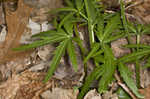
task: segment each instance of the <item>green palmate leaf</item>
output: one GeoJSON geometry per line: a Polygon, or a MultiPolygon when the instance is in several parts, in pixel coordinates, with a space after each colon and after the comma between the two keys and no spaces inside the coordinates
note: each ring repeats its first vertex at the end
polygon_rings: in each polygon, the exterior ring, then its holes
{"type": "Polygon", "coordinates": [[[135,33],[137,33],[137,31],[134,25],[132,24],[134,23],[129,22],[128,21],[127,26],[129,29],[131,31],[135,33]]]}
{"type": "Polygon", "coordinates": [[[67,33],[66,32],[64,29],[61,28],[56,30],[58,31],[56,32],[64,34],[69,34],[67,33]]]}
{"type": "Polygon", "coordinates": [[[74,2],[73,4],[72,0],[64,0],[67,5],[67,6],[72,7],[74,7],[74,2]]]}
{"type": "Polygon", "coordinates": [[[118,13],[114,16],[108,21],[104,31],[103,38],[103,40],[107,40],[107,39],[111,34],[112,32],[118,28],[121,21],[120,20],[120,15],[118,13]]]}
{"type": "Polygon", "coordinates": [[[92,25],[94,21],[97,15],[97,14],[94,3],[93,4],[93,0],[84,0],[85,5],[88,18],[88,20],[92,25]]]}
{"type": "Polygon", "coordinates": [[[92,50],[90,51],[87,57],[86,56],[83,63],[85,64],[93,55],[100,47],[100,44],[99,43],[95,43],[93,46],[92,50]]]}
{"type": "Polygon", "coordinates": [[[120,4],[121,12],[121,16],[123,23],[123,25],[125,29],[126,33],[129,33],[128,29],[128,25],[126,20],[125,11],[125,5],[123,0],[120,0],[120,4]]]}
{"type": "MultiPolygon", "coordinates": [[[[98,89],[99,93],[104,93],[108,90],[108,86],[112,81],[113,80],[114,68],[111,69],[110,65],[107,64],[111,64],[107,62],[105,66],[104,64],[104,67],[102,68],[104,68],[102,77],[99,82],[99,88],[98,89]],[[109,67],[108,68],[108,66],[109,66],[109,67]]],[[[114,67],[116,66],[111,66],[114,67]]],[[[109,60],[109,62],[110,62],[110,61],[109,60]]]]}
{"type": "Polygon", "coordinates": [[[138,98],[143,98],[145,97],[138,92],[138,87],[137,89],[136,85],[131,77],[131,73],[128,68],[128,67],[121,63],[120,63],[118,67],[119,67],[119,71],[121,76],[127,85],[138,98]]]}
{"type": "Polygon", "coordinates": [[[136,58],[141,57],[142,57],[146,55],[150,54],[150,50],[146,49],[141,51],[131,53],[131,54],[126,55],[122,57],[117,60],[119,62],[129,62],[131,60],[132,62],[133,59],[137,59],[134,57],[138,57],[136,58]]]}
{"type": "Polygon", "coordinates": [[[123,63],[134,62],[137,60],[143,59],[142,58],[146,55],[141,55],[139,56],[135,57],[137,58],[133,57],[128,58],[125,60],[120,61],[123,63]]]}
{"type": "Polygon", "coordinates": [[[104,19],[107,20],[111,18],[115,15],[117,14],[115,13],[104,13],[103,16],[104,19]]]}
{"type": "Polygon", "coordinates": [[[49,13],[53,13],[52,14],[60,12],[76,12],[78,11],[74,8],[70,7],[65,7],[63,8],[59,8],[49,11],[49,13]]]}
{"type": "Polygon", "coordinates": [[[84,48],[83,43],[83,41],[79,38],[75,37],[71,39],[76,42],[80,48],[82,53],[85,55],[86,52],[87,54],[87,49],[84,48]]]}
{"type": "Polygon", "coordinates": [[[113,80],[113,76],[115,69],[116,66],[112,64],[111,63],[110,59],[109,61],[105,63],[104,61],[105,64],[103,68],[104,68],[103,72],[104,72],[101,79],[100,78],[99,84],[99,88],[98,89],[99,93],[103,93],[107,91],[108,90],[108,86],[112,81],[113,80]]]}
{"type": "Polygon", "coordinates": [[[100,70],[101,68],[101,70],[96,77],[95,80],[99,80],[100,78],[103,74],[104,73],[103,68],[104,67],[102,63],[102,65],[98,64],[96,67],[96,68],[101,67],[100,70]]]}
{"type": "Polygon", "coordinates": [[[55,17],[52,21],[53,27],[56,29],[58,26],[57,17],[55,17]]]}
{"type": "Polygon", "coordinates": [[[68,34],[72,36],[73,34],[73,26],[74,26],[72,22],[69,21],[71,20],[68,20],[64,22],[64,27],[68,34]]]}
{"type": "MultiPolygon", "coordinates": [[[[105,15],[102,13],[97,13],[97,17],[95,18],[98,20],[94,20],[99,22],[96,22],[97,26],[97,30],[100,31],[104,32],[102,31],[104,28],[104,21],[105,23],[104,19],[105,15]]],[[[103,10],[102,9],[102,11],[103,11],[103,10]]]]}
{"type": "Polygon", "coordinates": [[[98,74],[100,74],[102,70],[100,66],[98,67],[97,67],[92,71],[90,75],[88,75],[86,79],[84,84],[83,85],[81,89],[81,91],[78,96],[77,99],[83,99],[84,96],[88,91],[92,82],[98,77],[96,76],[101,76],[98,74]]]}
{"type": "Polygon", "coordinates": [[[83,0],[75,0],[76,6],[79,11],[81,11],[83,7],[83,0]]]}
{"type": "Polygon", "coordinates": [[[70,21],[70,22],[75,23],[79,23],[77,22],[82,23],[88,22],[86,20],[80,17],[76,18],[77,17],[72,17],[70,21]]]}
{"type": "Polygon", "coordinates": [[[81,12],[80,10],[79,14],[87,21],[88,19],[83,11],[81,12]]]}
{"type": "Polygon", "coordinates": [[[42,32],[41,32],[37,34],[31,36],[33,37],[37,37],[48,36],[52,36],[50,35],[54,34],[58,32],[55,30],[50,30],[42,32]]]}
{"type": "Polygon", "coordinates": [[[145,26],[144,25],[142,33],[145,34],[149,34],[150,32],[150,24],[149,24],[145,26]]]}
{"type": "Polygon", "coordinates": [[[99,55],[94,57],[94,61],[98,63],[104,63],[105,61],[104,56],[103,55],[99,55]]]}
{"type": "Polygon", "coordinates": [[[56,39],[54,38],[59,39],[63,38],[61,39],[69,37],[67,34],[60,33],[56,33],[54,34],[50,34],[46,36],[47,35],[43,36],[41,36],[38,38],[45,40],[46,40],[49,39],[47,40],[56,39]]]}
{"type": "Polygon", "coordinates": [[[103,15],[99,15],[98,19],[97,30],[96,35],[98,38],[100,42],[102,39],[102,38],[104,31],[104,20],[103,15]]]}
{"type": "Polygon", "coordinates": [[[125,32],[128,36],[127,37],[130,44],[132,43],[130,34],[129,33],[128,25],[127,22],[125,14],[125,5],[123,0],[120,0],[120,4],[121,12],[121,17],[123,25],[125,32]]]}
{"type": "Polygon", "coordinates": [[[117,91],[118,99],[131,99],[131,97],[121,88],[120,87],[117,91]]]}
{"type": "Polygon", "coordinates": [[[37,38],[46,37],[59,36],[67,36],[67,33],[62,29],[58,29],[60,30],[50,30],[38,33],[39,34],[32,35],[32,38],[37,37],[37,38]]]}
{"type": "Polygon", "coordinates": [[[49,37],[45,36],[47,37],[40,37],[40,39],[45,40],[55,40],[53,41],[58,40],[57,42],[58,42],[66,38],[70,38],[69,37],[68,35],[56,34],[57,35],[53,35],[49,37]]]}
{"type": "Polygon", "coordinates": [[[71,61],[74,69],[77,73],[78,67],[77,58],[75,50],[75,47],[71,39],[68,43],[68,49],[67,50],[71,61]]]}
{"type": "Polygon", "coordinates": [[[150,49],[150,45],[138,44],[127,44],[129,45],[125,45],[122,47],[131,48],[145,48],[150,49]]]}
{"type": "Polygon", "coordinates": [[[31,44],[25,45],[23,45],[17,48],[13,48],[14,51],[23,51],[29,49],[35,48],[43,45],[49,44],[49,41],[47,40],[39,40],[41,41],[36,41],[31,44]]]}
{"type": "Polygon", "coordinates": [[[69,39],[67,39],[62,42],[60,44],[57,48],[55,52],[55,55],[52,60],[51,63],[50,67],[44,80],[44,82],[46,82],[51,78],[57,67],[60,62],[61,57],[62,57],[65,52],[69,39]]]}
{"type": "Polygon", "coordinates": [[[102,77],[99,82],[99,86],[98,91],[101,93],[106,92],[108,87],[108,83],[109,85],[113,79],[113,75],[115,71],[116,67],[115,61],[115,57],[113,55],[111,48],[110,48],[106,45],[104,45],[104,60],[105,58],[103,68],[103,73],[102,77]]]}
{"type": "Polygon", "coordinates": [[[105,56],[104,57],[106,60],[106,62],[108,57],[112,59],[113,61],[112,60],[113,64],[115,59],[116,61],[116,59],[113,54],[112,49],[108,46],[110,45],[105,45],[107,44],[103,45],[104,54],[105,56]]]}
{"type": "Polygon", "coordinates": [[[64,25],[65,22],[69,20],[69,18],[73,17],[73,13],[74,15],[73,11],[72,13],[70,13],[64,17],[60,23],[59,22],[58,28],[61,29],[61,26],[64,25]]]}
{"type": "Polygon", "coordinates": [[[25,45],[21,45],[23,46],[17,48],[13,48],[13,50],[17,51],[21,50],[19,51],[23,50],[21,51],[34,48],[48,44],[50,44],[54,43],[59,42],[67,38],[65,35],[64,37],[60,36],[59,37],[57,36],[53,37],[50,37],[46,39],[41,40],[33,42],[33,43],[25,45]]]}
{"type": "Polygon", "coordinates": [[[143,24],[137,24],[136,23],[137,33],[141,34],[144,26],[143,24]]]}
{"type": "Polygon", "coordinates": [[[98,51],[93,55],[92,56],[92,57],[96,57],[102,54],[104,51],[103,49],[102,49],[98,51]]]}
{"type": "Polygon", "coordinates": [[[109,43],[118,39],[126,36],[124,33],[122,34],[121,34],[114,36],[110,36],[106,41],[105,39],[104,43],[109,43]]]}

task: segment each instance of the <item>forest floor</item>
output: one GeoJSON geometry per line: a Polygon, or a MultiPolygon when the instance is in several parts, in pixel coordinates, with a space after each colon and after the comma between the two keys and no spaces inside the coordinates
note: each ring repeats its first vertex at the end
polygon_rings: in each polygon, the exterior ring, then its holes
{"type": "MultiPolygon", "coordinates": [[[[78,87],[82,86],[82,82],[84,77],[83,67],[79,64],[80,72],[74,72],[72,68],[68,66],[65,62],[66,58],[61,58],[61,62],[54,75],[46,84],[42,82],[46,74],[46,72],[49,67],[49,63],[53,56],[52,51],[56,50],[54,46],[48,45],[41,47],[34,49],[36,50],[20,51],[12,51],[12,48],[16,48],[20,45],[25,44],[32,42],[31,37],[34,34],[53,28],[49,22],[52,16],[46,13],[48,11],[52,9],[63,7],[63,0],[17,0],[16,2],[12,2],[8,0],[7,2],[0,2],[0,99],[76,99],[79,92],[78,87]]],[[[129,18],[135,18],[142,24],[150,24],[150,0],[127,0],[125,1],[134,1],[133,5],[127,8],[129,12],[126,12],[126,16],[129,18]]],[[[118,94],[113,92],[118,86],[116,82],[115,82],[110,85],[111,86],[111,90],[102,95],[98,93],[95,88],[91,90],[85,95],[84,99],[128,99],[126,98],[119,98],[118,94]]],[[[139,91],[145,95],[145,99],[150,99],[150,73],[149,69],[141,69],[140,72],[140,84],[141,88],[139,91]]],[[[126,39],[119,39],[116,41],[112,42],[112,48],[114,53],[116,57],[123,55],[131,51],[127,49],[121,49],[119,46],[127,43],[126,39]]],[[[105,0],[104,4],[108,6],[108,11],[112,11],[112,9],[118,6],[117,0],[105,0]]],[[[145,43],[150,44],[150,35],[143,35],[141,42],[145,43]]],[[[135,71],[134,64],[130,64],[130,69],[134,73],[133,77],[134,79],[135,71]]]]}

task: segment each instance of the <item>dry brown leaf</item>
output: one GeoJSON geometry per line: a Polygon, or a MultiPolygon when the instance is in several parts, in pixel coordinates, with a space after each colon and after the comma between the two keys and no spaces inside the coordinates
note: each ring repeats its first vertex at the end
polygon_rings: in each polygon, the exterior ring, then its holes
{"type": "Polygon", "coordinates": [[[34,8],[34,9],[31,14],[31,17],[34,22],[36,22],[40,23],[44,21],[45,21],[52,19],[48,17],[51,17],[50,14],[48,14],[46,13],[52,9],[58,8],[62,7],[63,1],[61,0],[43,0],[45,1],[41,0],[24,0],[24,2],[25,4],[30,6],[30,7],[34,8]]]}
{"type": "Polygon", "coordinates": [[[128,44],[127,40],[124,38],[120,38],[122,39],[119,39],[115,41],[114,40],[111,44],[111,47],[113,51],[115,57],[120,57],[126,54],[129,54],[130,53],[130,49],[126,48],[123,48],[122,45],[124,45],[128,44]]]}
{"type": "Polygon", "coordinates": [[[146,24],[144,23],[149,24],[150,22],[150,12],[149,14],[150,8],[150,0],[134,0],[138,2],[142,1],[142,2],[135,6],[134,5],[133,13],[135,17],[140,23],[142,23],[146,24]]]}
{"type": "Polygon", "coordinates": [[[148,88],[142,89],[139,90],[141,94],[142,94],[146,97],[143,99],[150,99],[150,86],[146,87],[148,88]]]}
{"type": "Polygon", "coordinates": [[[32,98],[37,99],[39,99],[36,97],[39,97],[40,93],[46,90],[51,87],[52,87],[53,83],[53,80],[49,80],[51,81],[47,83],[46,84],[42,83],[42,81],[45,75],[44,73],[39,73],[33,72],[25,71],[20,74],[13,74],[12,77],[10,77],[7,81],[2,83],[0,86],[0,97],[2,97],[2,99],[34,99],[32,98]],[[35,96],[36,98],[34,98],[35,96]]]}
{"type": "Polygon", "coordinates": [[[100,94],[97,94],[99,93],[95,90],[97,89],[92,89],[94,90],[90,90],[85,96],[84,99],[102,99],[100,94]]]}
{"type": "Polygon", "coordinates": [[[4,12],[3,5],[0,1],[0,25],[5,24],[4,12]]]}
{"type": "Polygon", "coordinates": [[[19,41],[22,34],[26,28],[26,25],[28,22],[29,17],[32,10],[32,9],[27,6],[23,4],[23,0],[19,0],[18,3],[18,9],[14,12],[10,12],[10,10],[6,8],[5,10],[6,14],[6,19],[7,29],[8,31],[4,42],[0,44],[0,63],[1,63],[13,58],[13,57],[24,56],[25,54],[26,53],[20,52],[16,52],[12,51],[12,48],[17,47],[19,45],[19,41]]]}
{"type": "Polygon", "coordinates": [[[66,89],[58,88],[54,88],[53,87],[52,92],[48,91],[41,94],[41,96],[45,99],[77,99],[78,90],[74,91],[73,89],[66,89]]]}

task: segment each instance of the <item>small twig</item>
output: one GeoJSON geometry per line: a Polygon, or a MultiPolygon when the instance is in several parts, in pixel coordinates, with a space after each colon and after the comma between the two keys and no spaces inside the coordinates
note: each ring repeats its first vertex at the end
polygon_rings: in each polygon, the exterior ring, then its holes
{"type": "Polygon", "coordinates": [[[115,13],[115,11],[109,10],[105,10],[105,12],[110,13],[115,13]]]}
{"type": "Polygon", "coordinates": [[[133,3],[135,4],[132,4],[129,6],[124,9],[126,10],[130,8],[132,8],[145,2],[143,1],[145,0],[138,0],[140,1],[133,3]]]}
{"type": "Polygon", "coordinates": [[[135,96],[125,84],[123,84],[120,78],[117,73],[116,71],[115,75],[114,75],[117,80],[118,85],[122,87],[131,97],[133,99],[137,99],[135,96]]]}

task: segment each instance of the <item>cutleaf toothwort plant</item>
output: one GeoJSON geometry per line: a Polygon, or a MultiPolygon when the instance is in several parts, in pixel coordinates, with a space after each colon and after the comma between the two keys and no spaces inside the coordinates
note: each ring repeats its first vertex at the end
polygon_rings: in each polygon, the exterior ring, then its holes
{"type": "Polygon", "coordinates": [[[101,4],[97,3],[97,0],[66,0],[66,7],[56,9],[49,12],[56,15],[54,19],[53,26],[56,28],[54,29],[31,36],[35,38],[39,38],[38,40],[30,44],[19,47],[13,50],[25,50],[29,49],[34,48],[48,44],[56,44],[58,45],[54,53],[54,56],[51,62],[50,67],[44,80],[46,83],[52,76],[60,62],[62,56],[66,53],[68,54],[73,67],[76,72],[78,69],[78,65],[75,48],[76,48],[75,43],[78,45],[81,50],[83,56],[82,57],[84,65],[88,67],[87,63],[89,59],[94,61],[95,67],[93,71],[86,77],[84,83],[78,96],[78,99],[82,99],[89,89],[91,84],[95,80],[99,80],[98,89],[99,93],[103,93],[108,90],[108,86],[111,82],[115,80],[114,75],[116,70],[119,72],[122,79],[134,94],[139,98],[143,98],[143,96],[138,93],[138,87],[140,86],[139,81],[140,77],[139,74],[140,64],[140,60],[144,57],[149,57],[145,66],[143,67],[148,67],[150,63],[150,56],[149,58],[150,50],[150,46],[146,45],[140,44],[140,36],[147,33],[150,29],[143,25],[129,22],[125,16],[125,8],[124,4],[122,0],[120,0],[120,6],[121,10],[117,12],[113,13],[106,13],[104,9],[101,4]],[[131,53],[127,55],[123,56],[119,58],[114,57],[110,44],[113,41],[123,37],[126,37],[129,41],[128,45],[122,46],[124,47],[131,48],[131,53]],[[90,49],[87,54],[87,50],[83,46],[83,42],[80,38],[78,31],[77,25],[84,26],[88,27],[88,34],[90,49]],[[132,74],[126,65],[129,62],[133,62],[136,66],[136,76],[137,84],[135,84],[131,76],[132,74]],[[137,36],[136,44],[131,43],[131,36],[137,36]]]}

